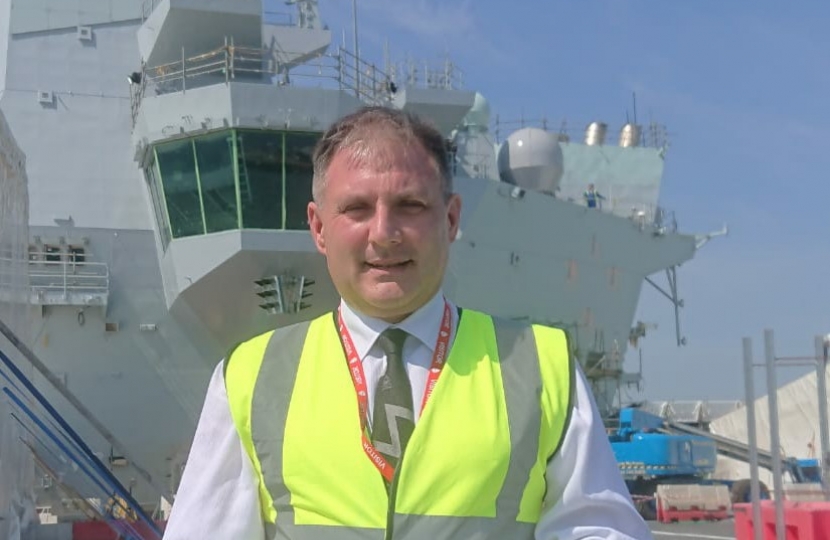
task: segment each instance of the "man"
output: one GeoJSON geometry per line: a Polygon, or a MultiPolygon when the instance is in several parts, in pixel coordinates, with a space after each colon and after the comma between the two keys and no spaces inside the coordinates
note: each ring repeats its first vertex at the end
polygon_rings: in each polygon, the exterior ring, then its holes
{"type": "Polygon", "coordinates": [[[600,201],[605,200],[605,197],[598,192],[595,188],[594,184],[592,183],[588,185],[588,189],[584,192],[583,197],[585,201],[588,208],[601,208],[600,201]]]}
{"type": "Polygon", "coordinates": [[[315,150],[313,200],[307,207],[311,233],[342,300],[336,312],[259,336],[237,347],[214,374],[165,538],[298,539],[507,539],[568,540],[580,538],[645,539],[651,534],[633,507],[621,479],[604,430],[582,375],[570,360],[563,331],[497,320],[483,313],[457,308],[440,291],[451,243],[458,231],[462,200],[454,193],[444,139],[434,129],[401,111],[367,107],[340,120],[326,132],[315,150]]]}

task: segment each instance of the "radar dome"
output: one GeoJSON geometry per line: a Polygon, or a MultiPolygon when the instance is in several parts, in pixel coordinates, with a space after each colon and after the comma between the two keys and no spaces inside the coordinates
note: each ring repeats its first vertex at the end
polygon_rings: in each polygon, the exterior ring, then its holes
{"type": "Polygon", "coordinates": [[[563,172],[563,154],[556,135],[537,128],[523,128],[511,134],[502,144],[498,152],[498,169],[502,181],[528,189],[545,192],[552,193],[558,188],[563,172]]]}
{"type": "Polygon", "coordinates": [[[469,127],[480,127],[485,129],[489,127],[491,112],[489,103],[483,95],[477,92],[476,92],[473,105],[464,117],[463,125],[469,127]]]}

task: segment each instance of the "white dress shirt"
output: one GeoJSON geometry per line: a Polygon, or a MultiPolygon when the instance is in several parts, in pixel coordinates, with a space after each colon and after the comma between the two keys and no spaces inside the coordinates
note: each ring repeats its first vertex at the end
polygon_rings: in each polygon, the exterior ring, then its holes
{"type": "MultiPolygon", "coordinates": [[[[363,315],[351,309],[345,302],[341,302],[341,311],[344,323],[349,330],[356,351],[362,360],[362,365],[367,383],[370,426],[372,420],[371,416],[374,409],[374,399],[377,383],[386,370],[386,357],[377,342],[377,337],[384,331],[393,326],[406,331],[409,335],[404,344],[402,354],[412,390],[414,415],[417,422],[439,331],[443,317],[444,307],[444,297],[440,293],[403,321],[394,325],[390,323],[363,315]]],[[[452,329],[451,337],[447,350],[451,349],[458,321],[458,310],[450,304],[452,329]]]]}
{"type": "MultiPolygon", "coordinates": [[[[545,507],[535,533],[536,540],[648,540],[653,537],[632,504],[619,472],[602,421],[580,370],[575,379],[574,409],[560,451],[548,466],[552,481],[547,490],[545,507]]],[[[188,460],[164,536],[164,540],[219,539],[264,540],[264,530],[259,505],[257,476],[237,434],[231,416],[220,362],[212,376],[188,460]]],[[[360,314],[341,301],[342,315],[362,362],[367,383],[370,415],[373,408],[374,389],[386,366],[385,356],[375,343],[377,336],[391,325],[400,328],[412,335],[405,342],[403,354],[411,384],[417,420],[435,344],[443,315],[444,299],[440,293],[405,320],[395,325],[360,314]]],[[[458,321],[457,309],[450,303],[453,323],[453,337],[458,321]]]]}

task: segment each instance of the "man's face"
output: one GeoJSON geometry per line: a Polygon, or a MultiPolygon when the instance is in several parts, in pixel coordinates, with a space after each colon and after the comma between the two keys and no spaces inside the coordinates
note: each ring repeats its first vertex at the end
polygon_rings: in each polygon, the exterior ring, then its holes
{"type": "Polygon", "coordinates": [[[454,240],[458,229],[461,201],[455,193],[445,202],[442,192],[442,184],[431,157],[417,144],[405,145],[387,140],[376,144],[386,145],[383,160],[367,159],[360,163],[353,162],[349,149],[340,150],[333,158],[326,174],[327,181],[319,203],[311,202],[308,207],[308,217],[313,238],[319,251],[326,256],[329,273],[339,293],[350,306],[367,315],[393,322],[400,321],[426,303],[439,290],[446,268],[450,243],[454,240]]]}

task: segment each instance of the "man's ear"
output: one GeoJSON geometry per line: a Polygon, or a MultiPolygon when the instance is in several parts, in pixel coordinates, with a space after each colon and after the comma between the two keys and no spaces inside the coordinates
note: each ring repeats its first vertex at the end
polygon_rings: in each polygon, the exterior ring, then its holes
{"type": "Polygon", "coordinates": [[[460,225],[461,203],[461,196],[456,193],[451,195],[447,205],[447,223],[450,242],[455,241],[460,225]]]}
{"type": "Polygon", "coordinates": [[[311,235],[317,249],[321,254],[326,255],[324,231],[323,222],[321,218],[320,207],[316,202],[312,201],[308,203],[307,212],[307,217],[310,228],[311,235]]]}

